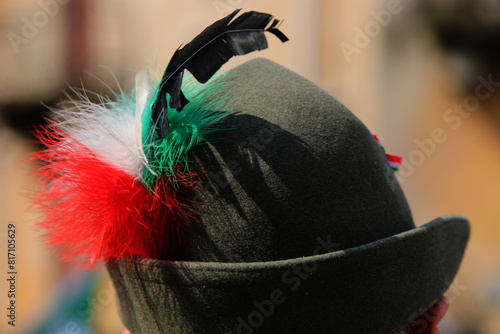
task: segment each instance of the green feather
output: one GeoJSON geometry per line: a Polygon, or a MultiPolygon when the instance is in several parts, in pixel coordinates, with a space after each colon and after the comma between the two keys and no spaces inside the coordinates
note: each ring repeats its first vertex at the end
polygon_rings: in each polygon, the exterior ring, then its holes
{"type": "Polygon", "coordinates": [[[196,146],[208,142],[211,134],[222,129],[218,125],[231,111],[224,110],[226,103],[230,98],[227,80],[221,80],[228,75],[223,74],[214,76],[208,83],[202,85],[191,77],[184,81],[183,86],[184,94],[190,101],[180,113],[175,110],[169,110],[168,114],[170,127],[164,138],[160,138],[150,118],[152,102],[156,100],[157,91],[148,103],[149,112],[143,114],[143,131],[144,149],[147,159],[147,168],[142,169],[142,181],[147,187],[152,188],[157,180],[164,175],[170,180],[176,176],[176,171],[180,170],[185,172],[192,170],[192,164],[187,153],[196,146]],[[149,117],[145,118],[147,113],[149,117]]]}

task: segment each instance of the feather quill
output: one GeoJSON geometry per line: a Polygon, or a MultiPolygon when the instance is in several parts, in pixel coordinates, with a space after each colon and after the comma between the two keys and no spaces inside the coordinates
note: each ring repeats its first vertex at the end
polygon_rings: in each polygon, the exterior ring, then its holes
{"type": "Polygon", "coordinates": [[[264,50],[268,47],[267,40],[264,33],[269,32],[273,34],[283,42],[289,39],[278,29],[279,21],[273,19],[272,15],[253,11],[243,13],[233,20],[241,9],[237,9],[232,13],[209,26],[189,43],[175,52],[163,75],[152,110],[153,119],[160,127],[159,131],[162,136],[169,127],[169,120],[167,116],[168,107],[181,111],[189,101],[184,95],[181,88],[185,68],[201,83],[206,83],[232,56],[244,55],[254,51],[264,50]],[[168,105],[166,93],[170,96],[168,105]]]}

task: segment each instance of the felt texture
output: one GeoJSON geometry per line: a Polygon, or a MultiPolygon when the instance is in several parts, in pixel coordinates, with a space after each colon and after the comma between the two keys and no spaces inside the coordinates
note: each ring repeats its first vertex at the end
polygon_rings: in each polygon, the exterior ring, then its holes
{"type": "Polygon", "coordinates": [[[107,265],[117,292],[124,324],[134,333],[249,333],[249,329],[244,329],[238,319],[242,319],[257,333],[386,333],[408,322],[432,306],[450,285],[459,266],[468,236],[468,223],[463,217],[450,216],[437,219],[421,227],[362,246],[320,255],[280,261],[245,263],[233,263],[173,262],[152,260],[138,261],[123,261],[107,265]]]}
{"type": "Polygon", "coordinates": [[[469,223],[462,217],[447,215],[415,229],[407,202],[381,149],[366,127],[341,103],[302,77],[270,61],[258,59],[239,66],[228,77],[228,106],[237,113],[226,118],[216,141],[193,150],[192,158],[208,172],[202,176],[203,191],[193,194],[194,201],[206,203],[195,206],[200,220],[192,223],[191,232],[182,248],[172,255],[173,261],[122,259],[107,266],[117,293],[121,316],[128,329],[134,333],[386,333],[409,321],[430,307],[450,285],[461,261],[469,233],[469,223]]]}
{"type": "Polygon", "coordinates": [[[217,134],[218,140],[193,151],[194,157],[207,173],[203,183],[204,191],[195,199],[208,204],[196,206],[202,224],[193,224],[195,231],[186,241],[186,260],[228,262],[272,261],[310,255],[316,245],[316,238],[328,232],[341,248],[354,247],[410,229],[414,227],[409,207],[383,152],[364,124],[337,100],[315,85],[293,72],[267,60],[258,59],[235,68],[227,78],[232,81],[227,106],[237,113],[225,119],[221,126],[224,130],[217,134]]]}

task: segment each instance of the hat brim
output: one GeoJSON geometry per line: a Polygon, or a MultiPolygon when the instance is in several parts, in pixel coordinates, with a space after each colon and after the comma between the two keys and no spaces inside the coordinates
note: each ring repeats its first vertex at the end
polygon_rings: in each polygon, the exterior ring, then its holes
{"type": "MultiPolygon", "coordinates": [[[[460,265],[469,235],[469,222],[462,216],[443,216],[423,225],[402,233],[357,247],[311,256],[272,262],[230,263],[166,261],[147,259],[123,259],[107,265],[118,295],[121,316],[126,326],[134,333],[153,333],[157,331],[172,333],[279,333],[386,333],[410,321],[431,307],[449,287],[460,265]]],[[[327,235],[319,237],[326,241],[327,235]]]]}

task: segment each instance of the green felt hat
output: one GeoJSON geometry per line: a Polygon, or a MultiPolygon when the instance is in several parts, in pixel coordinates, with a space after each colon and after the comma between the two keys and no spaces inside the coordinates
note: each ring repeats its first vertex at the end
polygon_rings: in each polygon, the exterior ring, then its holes
{"type": "Polygon", "coordinates": [[[194,195],[199,215],[199,223],[193,223],[192,230],[174,261],[123,259],[106,265],[117,292],[120,314],[126,327],[133,333],[386,333],[410,321],[434,304],[450,285],[459,267],[469,235],[469,222],[461,216],[443,216],[416,228],[408,204],[382,150],[366,127],[341,103],[304,78],[268,60],[257,59],[235,68],[228,77],[231,92],[228,108],[238,112],[226,119],[216,141],[194,149],[193,158],[208,172],[203,177],[203,191],[194,195]]]}

